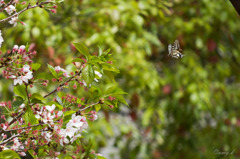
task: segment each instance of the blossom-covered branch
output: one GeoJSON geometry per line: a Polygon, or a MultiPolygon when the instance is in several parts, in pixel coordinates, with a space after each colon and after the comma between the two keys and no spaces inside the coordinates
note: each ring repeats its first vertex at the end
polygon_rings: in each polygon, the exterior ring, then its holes
{"type": "MultiPolygon", "coordinates": [[[[32,125],[25,127],[15,128],[17,129],[4,130],[6,132],[16,131],[19,130],[28,129],[34,127],[40,126],[44,125],[44,123],[40,123],[38,124],[32,125]]],[[[1,143],[0,142],[0,144],[1,144],[1,143]]]]}
{"type": "Polygon", "coordinates": [[[18,135],[14,135],[0,143],[0,145],[3,145],[9,142],[13,139],[17,137],[21,137],[21,134],[16,134],[18,135]]]}
{"type": "Polygon", "coordinates": [[[27,7],[20,11],[4,19],[0,20],[0,23],[8,20],[12,18],[16,17],[25,11],[29,9],[32,9],[37,7],[41,7],[46,4],[51,3],[50,1],[45,1],[47,2],[42,2],[38,4],[34,5],[32,5],[29,3],[27,7]]]}
{"type": "MultiPolygon", "coordinates": [[[[1,12],[6,8],[13,4],[14,4],[14,0],[9,0],[11,1],[6,4],[5,3],[1,9],[0,7],[0,12],[1,12]]],[[[0,3],[2,2],[4,1],[0,1],[0,3]]],[[[1,3],[0,5],[1,7],[1,3]]]]}
{"type": "Polygon", "coordinates": [[[66,82],[68,83],[69,82],[75,79],[74,78],[74,77],[79,76],[80,76],[81,73],[81,69],[76,75],[71,77],[65,82],[59,85],[60,86],[49,93],[42,97],[44,97],[45,98],[52,94],[56,92],[64,86],[66,82]]]}

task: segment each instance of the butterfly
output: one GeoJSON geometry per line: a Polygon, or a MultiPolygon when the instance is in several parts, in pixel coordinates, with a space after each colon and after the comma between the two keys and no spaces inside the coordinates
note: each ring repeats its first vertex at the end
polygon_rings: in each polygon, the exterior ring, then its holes
{"type": "Polygon", "coordinates": [[[169,44],[168,46],[168,50],[169,54],[168,55],[174,58],[178,58],[176,59],[181,58],[184,56],[180,51],[182,51],[182,49],[180,47],[179,41],[178,40],[174,40],[176,41],[172,44],[169,44]]]}

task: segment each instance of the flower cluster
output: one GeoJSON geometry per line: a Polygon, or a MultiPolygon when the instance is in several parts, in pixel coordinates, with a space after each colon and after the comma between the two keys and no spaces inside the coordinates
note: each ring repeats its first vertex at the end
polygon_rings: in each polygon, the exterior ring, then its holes
{"type": "MultiPolygon", "coordinates": [[[[26,156],[26,152],[29,150],[33,151],[31,155],[35,155],[35,157],[43,157],[47,155],[51,158],[55,158],[62,153],[66,153],[69,145],[73,144],[73,141],[76,146],[74,153],[77,154],[86,150],[84,146],[77,139],[82,136],[82,132],[88,128],[87,120],[97,120],[98,117],[96,111],[85,111],[91,108],[100,103],[100,102],[90,104],[84,103],[88,101],[83,96],[81,99],[75,96],[67,94],[62,96],[60,91],[58,95],[62,101],[50,100],[48,104],[43,104],[48,100],[48,96],[52,95],[63,88],[67,87],[70,82],[73,82],[73,89],[77,89],[77,83],[87,86],[87,82],[89,86],[93,80],[92,76],[95,76],[94,80],[97,82],[103,75],[97,71],[91,71],[91,82],[86,79],[83,80],[81,73],[83,68],[88,61],[81,63],[81,67],[76,67],[77,69],[73,69],[71,73],[67,71],[59,66],[54,67],[49,66],[51,77],[46,72],[37,74],[37,70],[42,64],[32,64],[32,59],[36,52],[32,51],[33,45],[28,46],[22,45],[21,46],[15,45],[11,50],[7,50],[4,55],[0,50],[0,67],[2,70],[3,77],[7,79],[12,79],[14,85],[25,85],[26,87],[17,86],[12,90],[16,96],[13,101],[5,102],[0,102],[0,108],[6,109],[1,114],[1,120],[5,122],[0,123],[0,135],[1,139],[0,144],[0,152],[4,150],[12,150],[18,153],[22,156],[26,156]],[[42,86],[47,86],[49,81],[56,82],[57,85],[55,89],[45,95],[35,92],[34,94],[32,88],[34,84],[42,82],[42,86]],[[72,114],[73,108],[77,109],[76,113],[72,114]],[[44,151],[39,156],[36,152],[40,151],[44,151]],[[35,71],[34,77],[32,76],[35,71]]],[[[18,0],[12,0],[5,3],[5,0],[0,0],[1,12],[5,12],[7,17],[5,19],[1,19],[0,22],[7,22],[11,24],[15,27],[19,21],[23,24],[18,18],[19,15],[26,10],[38,7],[51,11],[53,13],[57,12],[56,2],[52,0],[47,0],[34,3],[21,2],[18,0]],[[27,5],[23,10],[17,11],[18,8],[24,8],[17,5],[27,5]]],[[[0,31],[0,49],[4,41],[1,30],[0,31]]],[[[100,70],[101,61],[98,68],[93,62],[93,69],[100,70]]],[[[99,155],[92,150],[91,154],[99,155]]],[[[106,61],[101,59],[102,63],[106,61]]],[[[74,154],[71,158],[75,158],[74,154]]]]}
{"type": "Polygon", "coordinates": [[[45,106],[41,107],[40,111],[35,112],[38,113],[34,116],[38,119],[41,119],[42,122],[46,124],[48,124],[52,126],[55,123],[53,122],[54,120],[55,119],[62,116],[63,114],[63,112],[62,111],[54,112],[54,111],[56,107],[54,103],[52,106],[45,106]]]}
{"type": "Polygon", "coordinates": [[[32,79],[33,78],[32,71],[30,71],[30,66],[28,65],[24,65],[22,69],[19,70],[18,75],[20,76],[12,75],[8,77],[14,79],[14,85],[20,84],[21,85],[22,85],[24,81],[27,85],[28,84],[28,80],[32,79]]]}
{"type": "MultiPolygon", "coordinates": [[[[11,5],[10,5],[6,7],[5,10],[9,15],[13,15],[11,14],[17,11],[16,10],[15,6],[11,5]]],[[[14,18],[13,16],[9,22],[11,24],[15,27],[17,25],[18,17],[19,16],[14,16],[14,18]]]]}
{"type": "Polygon", "coordinates": [[[6,7],[5,10],[10,16],[14,11],[15,13],[16,9],[13,5],[12,5],[10,5],[6,7]]]}
{"type": "Polygon", "coordinates": [[[70,77],[67,71],[59,66],[57,66],[56,65],[55,70],[57,73],[62,72],[63,74],[63,76],[68,77],[70,77]]]}
{"type": "Polygon", "coordinates": [[[2,66],[6,66],[6,69],[2,72],[4,77],[7,79],[12,78],[10,79],[14,79],[14,85],[20,84],[21,86],[23,83],[28,84],[29,82],[33,77],[32,72],[33,74],[31,67],[28,65],[32,63],[32,59],[35,54],[36,56],[36,51],[28,52],[26,50],[24,45],[22,45],[19,47],[18,45],[14,45],[14,46],[11,52],[9,52],[13,55],[10,57],[8,57],[0,58],[0,63],[2,66]],[[22,68],[19,68],[19,66],[22,66],[22,68]],[[15,65],[17,64],[18,66],[15,65]]]}
{"type": "MultiPolygon", "coordinates": [[[[86,117],[80,116],[76,116],[74,113],[68,123],[66,124],[66,128],[62,128],[62,123],[58,124],[54,123],[58,118],[63,116],[63,112],[61,111],[55,111],[56,106],[54,104],[51,106],[46,106],[42,107],[39,111],[36,111],[36,113],[35,117],[45,124],[48,124],[55,132],[58,136],[58,140],[62,146],[71,142],[71,143],[81,136],[81,132],[88,127],[88,124],[86,120],[86,117]]],[[[47,143],[48,143],[52,140],[53,134],[53,132],[46,131],[48,130],[46,127],[45,131],[41,133],[47,143]]]]}
{"type": "Polygon", "coordinates": [[[66,129],[57,129],[57,131],[61,137],[60,142],[61,145],[64,146],[64,143],[67,144],[70,142],[73,143],[78,137],[81,137],[81,134],[80,134],[84,129],[88,128],[88,124],[86,120],[86,117],[80,116],[81,115],[76,116],[75,114],[72,114],[71,120],[66,124],[66,129]],[[69,142],[68,136],[70,139],[70,141],[69,142]]]}

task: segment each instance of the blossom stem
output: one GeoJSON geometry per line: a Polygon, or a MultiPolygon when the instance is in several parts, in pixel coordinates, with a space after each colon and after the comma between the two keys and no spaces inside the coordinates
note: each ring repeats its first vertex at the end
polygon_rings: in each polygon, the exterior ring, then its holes
{"type": "Polygon", "coordinates": [[[9,113],[9,109],[5,106],[4,107],[9,113]]]}

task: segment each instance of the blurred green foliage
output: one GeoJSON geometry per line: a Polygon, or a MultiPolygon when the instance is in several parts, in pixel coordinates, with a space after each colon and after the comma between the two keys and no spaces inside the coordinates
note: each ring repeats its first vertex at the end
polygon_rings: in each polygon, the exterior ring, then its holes
{"type": "MultiPolygon", "coordinates": [[[[115,58],[120,72],[117,76],[117,81],[125,92],[129,92],[126,98],[131,108],[121,107],[113,113],[106,110],[103,111],[98,121],[91,123],[88,136],[93,139],[95,149],[103,153],[106,158],[157,158],[219,158],[223,157],[234,158],[239,158],[240,154],[239,136],[240,130],[240,109],[239,105],[240,97],[239,69],[240,63],[240,42],[240,24],[239,17],[229,1],[193,0],[173,0],[169,1],[165,0],[93,0],[66,0],[59,8],[57,14],[51,14],[39,8],[23,13],[19,18],[27,24],[8,29],[10,25],[6,24],[2,30],[5,40],[1,50],[11,49],[14,44],[21,44],[32,43],[38,52],[38,56],[36,60],[57,65],[69,62],[73,55],[79,57],[71,44],[73,40],[83,42],[96,50],[98,45],[105,49],[110,48],[115,54],[115,58]],[[184,58],[176,60],[168,56],[167,45],[176,39],[178,39],[183,50],[184,58]]],[[[5,84],[1,83],[1,99],[8,99],[7,94],[12,93],[5,84]]],[[[101,86],[103,88],[115,81],[109,81],[101,86]]]]}

